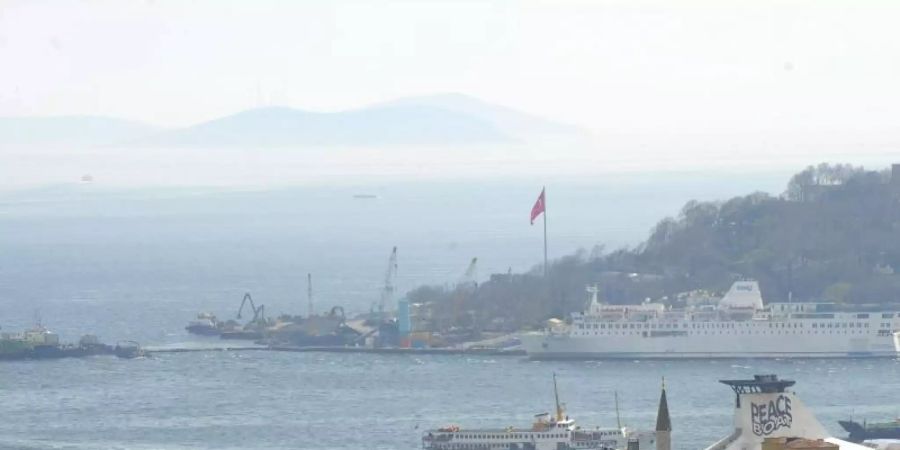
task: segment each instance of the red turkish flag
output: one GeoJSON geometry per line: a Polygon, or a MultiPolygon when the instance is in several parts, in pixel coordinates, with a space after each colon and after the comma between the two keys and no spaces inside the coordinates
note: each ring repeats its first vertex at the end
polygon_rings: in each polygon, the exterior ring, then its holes
{"type": "Polygon", "coordinates": [[[541,214],[545,212],[545,192],[543,188],[542,191],[533,207],[531,211],[531,225],[533,225],[535,219],[541,214]]]}

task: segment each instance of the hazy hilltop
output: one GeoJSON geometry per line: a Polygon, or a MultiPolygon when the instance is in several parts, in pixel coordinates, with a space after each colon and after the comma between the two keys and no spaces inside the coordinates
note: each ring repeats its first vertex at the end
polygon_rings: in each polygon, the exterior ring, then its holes
{"type": "Polygon", "coordinates": [[[317,113],[282,107],[272,107],[250,110],[182,129],[164,133],[135,143],[144,146],[175,147],[249,147],[334,146],[384,146],[389,145],[495,143],[506,142],[512,139],[489,122],[464,114],[424,105],[416,105],[374,108],[335,113],[317,113]]]}
{"type": "Polygon", "coordinates": [[[138,122],[108,117],[92,116],[56,116],[52,117],[0,117],[0,145],[5,146],[31,147],[48,146],[86,147],[104,145],[143,138],[158,132],[160,128],[138,122]]]}
{"type": "Polygon", "coordinates": [[[614,303],[638,303],[645,299],[675,298],[675,294],[696,289],[724,291],[734,280],[747,277],[759,280],[764,297],[768,302],[792,300],[866,304],[900,301],[900,171],[868,171],[860,167],[824,164],[809,168],[791,178],[784,193],[777,196],[759,192],[716,202],[689,201],[676,217],[665,218],[656,225],[645,242],[632,249],[622,249],[606,254],[600,247],[557,260],[551,265],[549,281],[545,283],[538,269],[526,274],[496,275],[476,289],[452,289],[424,287],[410,293],[413,301],[434,301],[449,308],[443,312],[460,320],[495,320],[514,310],[520,323],[531,324],[548,317],[583,309],[586,285],[598,283],[604,300],[614,303]],[[472,315],[459,315],[458,311],[474,311],[472,315]]]}
{"type": "Polygon", "coordinates": [[[432,96],[404,98],[359,109],[335,112],[314,112],[282,107],[270,107],[249,110],[189,127],[170,131],[139,141],[138,145],[168,147],[264,147],[429,145],[434,146],[477,144],[500,144],[527,140],[534,135],[559,134],[577,135],[577,129],[500,106],[494,105],[460,94],[445,94],[432,96]]]}
{"type": "Polygon", "coordinates": [[[114,145],[118,147],[215,148],[302,147],[374,147],[419,145],[428,146],[447,146],[477,144],[506,144],[550,136],[578,139],[586,134],[580,129],[459,94],[443,94],[430,96],[409,97],[357,109],[335,112],[316,112],[284,107],[266,107],[247,110],[182,128],[161,129],[124,120],[96,117],[0,118],[0,145],[21,146],[53,145],[86,146],[114,145]]]}
{"type": "Polygon", "coordinates": [[[434,107],[475,117],[490,123],[506,135],[524,139],[543,136],[583,137],[587,134],[585,130],[572,125],[556,122],[539,116],[526,113],[499,105],[488,103],[473,97],[457,93],[446,93],[427,96],[406,97],[375,106],[423,106],[434,107]]]}

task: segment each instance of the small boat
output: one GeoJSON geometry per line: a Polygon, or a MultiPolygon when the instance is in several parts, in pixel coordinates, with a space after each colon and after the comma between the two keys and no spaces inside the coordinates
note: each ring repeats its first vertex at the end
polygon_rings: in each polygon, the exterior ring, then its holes
{"type": "Polygon", "coordinates": [[[861,442],[866,440],[883,439],[900,439],[900,419],[896,419],[892,421],[876,423],[866,423],[865,421],[861,424],[851,420],[837,421],[849,434],[848,440],[855,442],[861,442]]]}
{"type": "Polygon", "coordinates": [[[114,348],[114,354],[120,358],[131,359],[145,356],[145,352],[136,341],[119,341],[114,348]]]}
{"type": "Polygon", "coordinates": [[[222,325],[212,313],[200,313],[195,320],[191,321],[185,328],[188,333],[206,336],[219,336],[222,332],[222,325]]]}

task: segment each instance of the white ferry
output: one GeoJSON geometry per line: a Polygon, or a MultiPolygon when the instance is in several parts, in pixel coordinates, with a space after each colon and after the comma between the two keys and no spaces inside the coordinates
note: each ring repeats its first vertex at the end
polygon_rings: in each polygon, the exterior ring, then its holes
{"type": "MultiPolygon", "coordinates": [[[[560,403],[554,374],[554,392],[556,396],[556,415],[551,417],[550,413],[536,414],[534,422],[530,428],[467,429],[454,425],[425,431],[422,438],[423,450],[488,450],[492,449],[515,450],[624,450],[655,449],[657,432],[632,430],[626,427],[583,429],[565,414],[564,408],[560,403]]],[[[671,430],[664,389],[660,404],[660,417],[665,418],[657,424],[662,423],[663,433],[666,437],[671,430]]]]}
{"type": "Polygon", "coordinates": [[[639,305],[607,305],[598,301],[596,286],[587,288],[592,295],[587,311],[572,314],[569,324],[555,319],[543,332],[527,333],[520,336],[524,348],[531,359],[685,358],[872,357],[896,357],[900,348],[900,338],[893,335],[900,328],[900,315],[898,311],[856,312],[839,311],[832,303],[771,303],[764,306],[757,281],[739,281],[734,284],[725,296],[711,304],[689,306],[682,309],[671,309],[660,303],[646,303],[639,305]]]}

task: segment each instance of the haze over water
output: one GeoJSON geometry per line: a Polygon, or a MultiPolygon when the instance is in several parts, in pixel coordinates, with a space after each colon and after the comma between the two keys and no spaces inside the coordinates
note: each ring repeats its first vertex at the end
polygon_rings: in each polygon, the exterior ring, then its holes
{"type": "MultiPolygon", "coordinates": [[[[455,284],[475,256],[479,282],[497,273],[533,271],[542,258],[541,226],[528,226],[528,210],[546,185],[550,258],[639,246],[657,220],[677,215],[685,201],[725,199],[762,190],[778,196],[793,173],[820,162],[848,163],[878,170],[898,161],[899,10],[891,5],[788,2],[536,1],[434,1],[224,2],[216,1],[27,2],[12,0],[0,2],[0,328],[18,332],[40,321],[69,343],[90,332],[108,344],[127,339],[155,346],[216,345],[222,341],[189,336],[183,327],[202,310],[233,319],[245,291],[270,314],[306,314],[306,273],[313,273],[316,311],[342,305],[350,315],[368,311],[378,299],[391,247],[399,247],[398,297],[421,284],[455,284]]],[[[518,357],[401,356],[229,351],[122,360],[109,357],[0,363],[1,449],[419,449],[422,429],[443,426],[522,426],[552,406],[551,374],[559,373],[561,394],[572,416],[584,426],[615,426],[614,393],[618,390],[624,424],[640,428],[653,427],[661,377],[666,376],[676,450],[701,449],[731,432],[732,392],[715,381],[770,372],[799,381],[795,389],[834,433],[838,418],[886,420],[897,416],[898,360],[530,362],[518,357]]]]}

